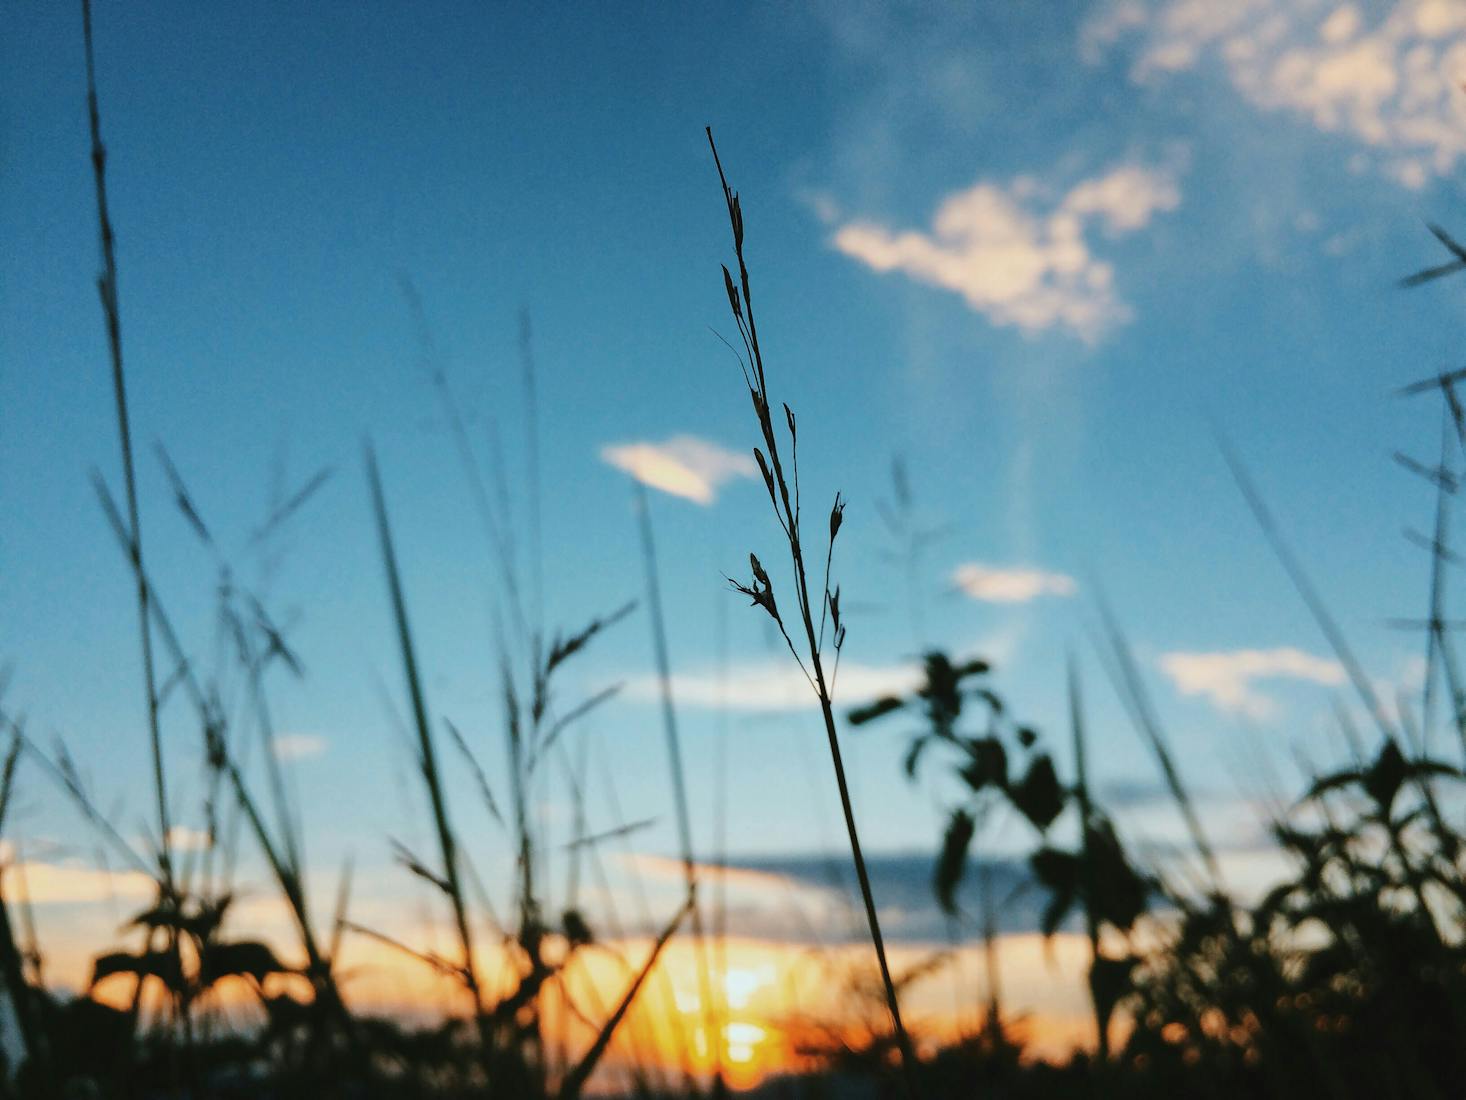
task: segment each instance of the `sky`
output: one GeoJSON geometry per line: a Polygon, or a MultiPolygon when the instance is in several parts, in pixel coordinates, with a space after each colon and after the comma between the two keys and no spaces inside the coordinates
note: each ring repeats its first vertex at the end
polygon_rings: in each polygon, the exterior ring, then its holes
{"type": "MultiPolygon", "coordinates": [[[[427,819],[394,718],[406,706],[361,455],[369,439],[381,464],[432,714],[453,720],[487,761],[502,753],[489,596],[496,568],[434,379],[446,379],[483,468],[497,438],[525,561],[533,528],[521,345],[525,317],[535,366],[544,622],[566,633],[644,593],[632,479],[648,485],[699,858],[715,859],[722,799],[728,860],[780,882],[735,911],[747,934],[795,942],[800,929],[769,914],[786,889],[818,895],[844,840],[818,713],[766,621],[726,588],[752,552],[779,561],[779,534],[750,456],[758,435],[735,359],[721,272],[732,247],[704,128],[710,125],[746,216],[748,256],[773,395],[799,413],[802,488],[809,501],[850,500],[835,562],[849,627],[838,690],[845,705],[913,685],[918,654],[933,646],[992,659],[995,686],[1066,762],[1064,665],[1073,653],[1085,684],[1096,787],[1134,838],[1163,847],[1181,837],[1147,753],[1105,680],[1090,639],[1101,592],[1126,628],[1186,775],[1242,882],[1258,877],[1259,800],[1301,793],[1300,763],[1338,759],[1328,718],[1345,676],[1244,505],[1217,442],[1236,448],[1385,697],[1420,685],[1422,640],[1385,623],[1425,609],[1427,558],[1400,533],[1432,525],[1433,489],[1390,460],[1397,449],[1431,463],[1441,443],[1438,404],[1392,391],[1452,365],[1462,299],[1450,279],[1405,293],[1397,279],[1444,258],[1425,223],[1457,224],[1466,133],[1466,10],[1442,0],[1365,5],[1281,1],[1105,0],[1048,4],[581,5],[96,5],[97,63],[146,554],[162,595],[201,664],[215,652],[219,561],[179,514],[155,446],[165,447],[237,582],[262,591],[305,673],[276,673],[271,700],[307,833],[314,891],[329,898],[342,860],[355,858],[360,905],[384,924],[410,925],[428,903],[392,858],[389,837],[426,845],[427,819]],[[894,505],[893,462],[905,471],[923,550],[909,561],[880,516],[894,505]],[[274,508],[323,469],[330,476],[281,532],[254,538],[274,508]]],[[[0,426],[0,657],[13,671],[3,703],[43,745],[62,738],[127,836],[143,833],[150,797],[133,591],[90,482],[94,470],[118,491],[120,464],[101,312],[79,13],[69,5],[8,5],[0,19],[0,426]]],[[[654,817],[617,858],[609,893],[678,848],[645,607],[606,631],[566,673],[562,706],[619,682],[625,689],[583,726],[590,828],[654,817]]],[[[916,944],[939,935],[923,886],[951,789],[900,775],[905,728],[843,732],[865,847],[893,868],[885,908],[923,907],[895,937],[916,944]]],[[[8,830],[54,893],[43,900],[56,930],[107,927],[87,829],[33,767],[8,830]]],[[[164,715],[175,821],[201,828],[198,739],[177,707],[164,715]]],[[[509,850],[462,775],[449,791],[491,883],[507,881],[509,850]]],[[[541,808],[548,835],[569,840],[576,825],[558,784],[541,808]]],[[[1029,840],[1016,825],[986,840],[998,858],[1029,840]]]]}

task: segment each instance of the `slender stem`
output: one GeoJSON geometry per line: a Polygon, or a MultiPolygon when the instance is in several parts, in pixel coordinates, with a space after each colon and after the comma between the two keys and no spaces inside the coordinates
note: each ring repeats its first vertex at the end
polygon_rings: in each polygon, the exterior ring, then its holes
{"type": "Polygon", "coordinates": [[[872,942],[876,953],[887,1002],[901,1053],[907,1091],[912,1100],[918,1095],[915,1079],[916,1055],[901,1018],[898,998],[888,962],[877,910],[860,842],[838,737],[831,695],[827,688],[812,619],[808,612],[808,601],[803,560],[798,543],[790,541],[797,582],[804,593],[803,619],[811,653],[811,661],[850,846],[872,942]]]}
{"type": "MultiPolygon", "coordinates": [[[[1079,673],[1071,653],[1068,662],[1068,691],[1076,775],[1075,794],[1080,816],[1081,832],[1081,866],[1083,871],[1084,907],[1087,934],[1091,951],[1091,971],[1100,958],[1100,930],[1096,907],[1095,855],[1092,849],[1092,805],[1089,792],[1079,673]]],[[[1109,1014],[1103,1010],[1091,978],[1091,999],[1095,1014],[1097,1037],[1097,1055],[1102,1062],[1108,1062],[1110,1054],[1108,1030],[1109,1014]]]]}
{"type": "MultiPolygon", "coordinates": [[[[834,717],[832,695],[823,670],[820,640],[813,620],[806,569],[802,551],[797,493],[792,498],[773,426],[765,372],[751,298],[750,278],[744,255],[744,223],[739,197],[729,186],[709,127],[707,134],[723,190],[731,226],[738,269],[738,287],[724,269],[731,306],[752,363],[752,394],[768,456],[771,477],[770,498],[789,546],[798,607],[804,629],[810,663],[808,668],[793,654],[811,680],[821,708],[853,860],[895,1034],[901,1053],[905,1088],[910,1100],[917,1097],[915,1053],[903,1023],[865,862],[862,853],[834,717]]],[[[791,464],[796,464],[797,448],[794,419],[786,405],[791,445],[791,464]]],[[[794,653],[795,647],[769,597],[767,607],[794,653]]],[[[828,581],[820,598],[829,601],[828,581]]],[[[797,468],[792,472],[797,487],[797,468]]]]}
{"type": "Polygon", "coordinates": [[[485,1009],[473,948],[472,934],[460,878],[456,840],[449,819],[445,795],[441,783],[400,579],[380,477],[374,453],[369,445],[366,450],[366,465],[401,653],[419,744],[421,768],[430,799],[443,866],[443,874],[461,946],[463,980],[472,999],[483,1046],[482,1053],[486,1063],[492,1061],[491,1032],[485,1009]]]}
{"type": "Polygon", "coordinates": [[[105,178],[106,150],[102,141],[96,83],[90,0],[82,0],[83,30],[87,83],[87,101],[103,270],[97,282],[105,320],[118,425],[128,523],[128,552],[136,583],[141,652],[160,835],[160,867],[168,896],[173,894],[170,827],[148,604],[150,595],[143,575],[140,517],[120,333],[120,317],[114,232],[110,221],[105,178]]]}
{"type": "Polygon", "coordinates": [[[669,655],[656,561],[655,544],[645,486],[638,480],[635,484],[636,503],[642,546],[663,722],[671,771],[678,830],[693,933],[698,957],[700,991],[707,1045],[713,1060],[715,1082],[723,1081],[722,1036],[718,1031],[708,954],[701,909],[697,899],[697,878],[693,850],[684,765],[673,699],[669,655]]]}

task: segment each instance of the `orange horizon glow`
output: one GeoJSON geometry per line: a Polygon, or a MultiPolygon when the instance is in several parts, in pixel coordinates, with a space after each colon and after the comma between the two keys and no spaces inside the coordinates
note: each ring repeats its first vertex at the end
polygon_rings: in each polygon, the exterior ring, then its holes
{"type": "MultiPolygon", "coordinates": [[[[745,1090],[776,1074],[817,1068],[811,1045],[857,1044],[889,1027],[869,945],[851,944],[825,948],[784,941],[734,937],[706,944],[713,1012],[703,1003],[700,952],[690,937],[669,942],[618,1030],[592,1081],[597,1091],[614,1091],[637,1073],[707,1079],[719,1069],[730,1088],[745,1090]]],[[[1005,1021],[1022,1035],[1029,1058],[1062,1058],[1094,1043],[1093,1027],[1081,980],[1089,950],[1082,936],[1060,934],[1047,941],[1037,934],[999,936],[997,948],[1005,1021]]],[[[582,949],[541,1001],[547,1048],[556,1064],[573,1063],[595,1038],[594,1022],[607,1019],[652,947],[650,938],[633,938],[582,949]]],[[[417,1022],[471,1011],[462,986],[387,945],[361,937],[347,937],[336,969],[352,1010],[417,1022]]],[[[952,953],[946,963],[902,990],[903,1017],[922,1051],[926,1054],[973,1031],[987,997],[981,948],[971,943],[952,953]]],[[[507,993],[514,980],[510,955],[497,943],[476,953],[491,998],[507,993]]],[[[90,954],[48,952],[50,982],[85,989],[90,954]]],[[[256,1010],[250,985],[238,979],[211,993],[208,1005],[228,1008],[236,1018],[256,1010]]],[[[895,945],[890,948],[891,965],[898,976],[946,949],[940,945],[895,945]]],[[[109,978],[92,992],[97,999],[120,1007],[132,994],[129,981],[109,978]]],[[[304,986],[299,976],[275,976],[266,981],[270,993],[304,986]]]]}

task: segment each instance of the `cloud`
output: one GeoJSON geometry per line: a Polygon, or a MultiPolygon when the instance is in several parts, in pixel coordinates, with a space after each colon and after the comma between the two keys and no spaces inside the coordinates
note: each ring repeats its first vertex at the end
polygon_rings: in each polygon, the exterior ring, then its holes
{"type": "MultiPolygon", "coordinates": [[[[792,661],[766,661],[731,667],[723,681],[713,669],[673,673],[672,682],[673,697],[680,706],[756,712],[774,712],[798,710],[817,705],[817,700],[808,681],[792,661]]],[[[919,686],[923,675],[916,665],[880,666],[841,662],[834,688],[837,706],[851,705],[888,695],[905,693],[919,686]]],[[[624,692],[631,698],[648,702],[660,698],[657,678],[646,676],[629,679],[624,692]]]]}
{"type": "Polygon", "coordinates": [[[954,585],[966,595],[975,600],[996,603],[1024,603],[1043,596],[1073,596],[1077,590],[1077,584],[1070,576],[1029,567],[996,567],[973,562],[960,565],[954,571],[951,578],[954,585]]]}
{"type": "Polygon", "coordinates": [[[148,876],[136,871],[109,872],[76,863],[53,863],[37,861],[8,865],[4,870],[6,895],[13,901],[28,900],[35,905],[92,903],[112,899],[145,899],[156,895],[157,886],[148,876]]]}
{"type": "MultiPolygon", "coordinates": [[[[791,879],[782,873],[727,863],[720,864],[695,860],[694,871],[703,881],[717,877],[731,889],[758,894],[782,897],[788,889],[791,879]]],[[[616,862],[635,872],[657,881],[680,883],[685,881],[686,867],[682,859],[669,856],[634,852],[613,854],[616,862]]]]}
{"type": "Polygon", "coordinates": [[[200,851],[208,849],[211,845],[211,839],[207,831],[197,830],[181,825],[172,825],[169,830],[169,844],[172,849],[180,851],[200,851]]]}
{"type": "Polygon", "coordinates": [[[1382,14],[1378,7],[1367,17],[1357,4],[1307,0],[1287,4],[1259,0],[1112,0],[1081,30],[1081,51],[1090,61],[1101,59],[1122,40],[1139,39],[1130,73],[1137,83],[1155,82],[1213,57],[1221,60],[1235,89],[1254,106],[1306,118],[1319,130],[1346,135],[1377,152],[1383,169],[1407,187],[1417,188],[1452,171],[1466,149],[1466,12],[1459,0],[1400,0],[1382,14]]]}
{"type": "MultiPolygon", "coordinates": [[[[913,942],[941,941],[949,933],[948,919],[937,903],[931,886],[937,853],[921,852],[866,852],[865,860],[874,896],[878,899],[881,922],[891,940],[913,942]]],[[[754,874],[786,880],[803,892],[824,896],[826,911],[819,927],[822,935],[858,940],[864,932],[860,920],[838,920],[842,908],[852,915],[859,900],[855,877],[848,858],[838,853],[798,852],[773,855],[731,858],[727,866],[745,875],[754,874]]],[[[1044,890],[1030,888],[1034,885],[1025,858],[972,857],[956,897],[964,912],[980,912],[979,886],[984,876],[978,869],[984,866],[993,895],[1008,899],[996,913],[997,929],[1001,934],[1039,930],[1048,898],[1044,890]]],[[[784,933],[795,939],[811,931],[795,926],[784,933]]],[[[1062,927],[1077,927],[1077,915],[1072,914],[1062,927]]]]}
{"type": "Polygon", "coordinates": [[[604,446],[599,454],[604,462],[629,474],[647,486],[705,505],[712,503],[720,486],[737,477],[753,478],[757,472],[754,461],[749,455],[731,451],[716,444],[690,435],[677,435],[661,443],[637,442],[604,446]]]}
{"type": "Polygon", "coordinates": [[[1270,717],[1277,710],[1274,700],[1253,690],[1253,681],[1261,679],[1294,679],[1332,686],[1344,683],[1344,669],[1335,661],[1315,656],[1290,647],[1266,650],[1243,650],[1203,653],[1176,652],[1164,654],[1159,662],[1182,696],[1204,695],[1219,709],[1258,719],[1270,717]]]}
{"type": "Polygon", "coordinates": [[[328,741],[320,735],[305,733],[279,735],[273,739],[273,749],[275,757],[282,761],[295,761],[321,756],[327,751],[328,741]]]}
{"type": "MultiPolygon", "coordinates": [[[[858,943],[867,935],[856,880],[846,851],[796,851],[731,857],[722,863],[698,861],[694,870],[704,884],[726,881],[730,896],[727,914],[729,935],[773,938],[795,943],[858,943]]],[[[939,942],[946,939],[951,928],[932,891],[932,877],[936,861],[935,842],[932,851],[866,852],[865,861],[884,930],[893,942],[939,942]]],[[[1048,894],[1035,888],[1025,856],[973,855],[956,896],[964,912],[980,912],[982,867],[996,896],[1010,899],[999,909],[997,930],[1005,934],[1039,930],[1048,894]]],[[[686,872],[680,858],[636,852],[616,857],[617,866],[649,883],[681,886],[686,872]]],[[[1073,914],[1063,927],[1078,927],[1073,914]]],[[[639,930],[654,931],[650,924],[639,930]]]]}
{"type": "Polygon", "coordinates": [[[832,243],[839,250],[881,273],[898,271],[915,280],[959,293],[971,308],[999,326],[1015,326],[1029,333],[1055,328],[1068,329],[1089,342],[1131,317],[1131,310],[1115,293],[1113,265],[1093,255],[1091,238],[1096,227],[1112,238],[1144,228],[1156,213],[1173,210],[1180,204],[1180,191],[1171,172],[1135,164],[1123,164],[1074,186],[1056,203],[1032,177],[1021,177],[1005,185],[985,180],[943,199],[927,232],[909,230],[894,232],[871,221],[853,221],[838,229],[832,243]]]}

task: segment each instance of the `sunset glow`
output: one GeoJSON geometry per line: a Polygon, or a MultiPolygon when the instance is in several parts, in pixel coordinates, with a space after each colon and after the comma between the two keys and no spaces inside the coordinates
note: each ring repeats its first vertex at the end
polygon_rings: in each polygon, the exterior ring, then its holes
{"type": "MultiPolygon", "coordinates": [[[[707,1076],[720,1067],[731,1087],[745,1089],[775,1073],[798,1071],[819,1064],[813,1051],[863,1043],[887,1027],[868,947],[812,945],[735,937],[707,950],[715,992],[712,1019],[722,1042],[709,1043],[709,1015],[701,999],[699,950],[690,939],[677,939],[666,948],[616,1038],[597,1078],[604,1088],[617,1088],[625,1071],[635,1066],[707,1076]]],[[[1037,935],[1002,936],[996,945],[1010,1025],[1020,1028],[1033,1057],[1059,1057],[1094,1040],[1080,981],[1087,949],[1081,937],[1061,934],[1046,942],[1037,935]]],[[[347,939],[339,964],[347,996],[357,1012],[429,1020],[446,1006],[466,1007],[461,986],[388,945],[360,936],[347,939]]],[[[545,1013],[551,1031],[576,1050],[594,1037],[586,1021],[566,1009],[566,995],[592,1020],[605,1015],[623,993],[627,979],[651,948],[650,940],[630,939],[579,952],[560,986],[551,989],[545,1013]]],[[[970,945],[912,984],[903,997],[903,1010],[923,1047],[933,1050],[977,1025],[972,1010],[984,986],[982,950],[970,945]]],[[[99,914],[65,906],[76,943],[52,939],[45,944],[53,980],[73,988],[84,987],[91,968],[81,931],[96,935],[99,914]]],[[[214,999],[248,1020],[258,1012],[248,983],[236,981],[221,986],[214,999]]],[[[509,955],[496,948],[480,954],[481,969],[494,977],[499,996],[511,990],[509,955]]],[[[947,951],[942,945],[901,945],[891,956],[898,973],[947,951]]],[[[287,943],[290,929],[273,903],[248,912],[251,929],[276,932],[287,943]]],[[[129,982],[112,978],[97,985],[95,995],[105,1003],[124,1008],[132,996],[129,982]]],[[[267,990],[305,992],[302,980],[268,978],[267,990]]]]}

